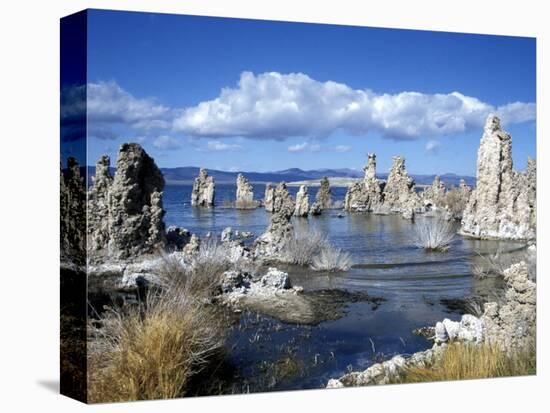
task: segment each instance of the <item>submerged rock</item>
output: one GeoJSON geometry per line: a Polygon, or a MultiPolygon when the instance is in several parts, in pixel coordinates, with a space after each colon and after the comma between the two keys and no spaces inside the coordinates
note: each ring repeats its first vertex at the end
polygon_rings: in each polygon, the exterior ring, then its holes
{"type": "Polygon", "coordinates": [[[236,201],[235,205],[237,209],[249,209],[254,208],[257,206],[254,201],[253,196],[254,198],[253,187],[245,176],[239,173],[237,177],[236,183],[237,187],[236,192],[236,201]]]}
{"type": "Polygon", "coordinates": [[[512,151],[512,137],[502,129],[499,118],[492,115],[487,118],[478,152],[477,167],[477,184],[470,197],[463,215],[461,233],[465,235],[481,238],[532,239],[536,237],[536,166],[535,161],[530,159],[526,171],[518,172],[513,170],[512,151]]]}
{"type": "Polygon", "coordinates": [[[237,311],[245,310],[255,311],[277,319],[286,323],[316,325],[324,321],[337,319],[343,316],[345,306],[350,303],[362,301],[371,303],[374,311],[383,299],[369,296],[363,293],[355,293],[339,290],[324,290],[305,292],[302,287],[291,285],[288,273],[281,271],[276,268],[269,268],[263,276],[255,276],[250,273],[241,271],[226,271],[223,276],[222,287],[223,293],[220,298],[221,302],[231,307],[237,311]]]}
{"type": "Polygon", "coordinates": [[[323,210],[321,207],[321,205],[316,201],[310,206],[309,213],[310,215],[317,216],[321,215],[323,210]]]}
{"type": "Polygon", "coordinates": [[[210,207],[214,206],[215,189],[215,185],[214,178],[208,175],[206,169],[201,168],[199,172],[199,176],[195,180],[193,186],[191,197],[191,202],[192,206],[206,207],[210,207]]]}
{"type": "Polygon", "coordinates": [[[352,211],[371,212],[380,210],[383,201],[383,197],[382,193],[383,185],[376,177],[376,155],[373,153],[368,153],[368,162],[364,170],[365,174],[364,179],[351,185],[346,193],[344,203],[344,209],[348,211],[352,211]]]}
{"type": "Polygon", "coordinates": [[[166,237],[167,245],[177,250],[181,250],[190,240],[192,234],[186,229],[175,226],[170,226],[166,232],[166,237]]]}
{"type": "Polygon", "coordinates": [[[301,185],[296,195],[296,201],[295,206],[294,215],[298,217],[307,217],[309,212],[310,207],[309,204],[309,200],[308,189],[306,185],[301,185]]]}

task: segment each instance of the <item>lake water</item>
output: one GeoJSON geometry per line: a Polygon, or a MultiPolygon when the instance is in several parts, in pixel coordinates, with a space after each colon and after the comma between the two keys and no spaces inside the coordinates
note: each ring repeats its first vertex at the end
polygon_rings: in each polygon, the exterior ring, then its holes
{"type": "MultiPolygon", "coordinates": [[[[495,279],[479,280],[472,276],[472,260],[479,254],[518,248],[518,243],[474,240],[458,237],[447,253],[428,253],[414,246],[412,241],[413,223],[398,216],[382,216],[366,214],[344,214],[343,218],[338,216],[341,211],[331,210],[318,217],[292,218],[297,231],[317,230],[325,234],[332,244],[351,253],[356,264],[349,272],[333,275],[319,275],[298,267],[286,267],[293,284],[303,286],[306,291],[334,289],[365,293],[386,299],[377,309],[367,302],[349,303],[345,316],[335,321],[327,321],[315,326],[302,326],[282,323],[268,317],[250,313],[242,313],[239,325],[234,326],[227,343],[228,355],[224,369],[227,377],[218,384],[219,389],[204,392],[236,393],[273,390],[303,389],[324,387],[329,378],[338,377],[350,370],[364,370],[375,362],[390,358],[396,354],[410,354],[430,347],[431,343],[424,338],[412,334],[412,329],[433,325],[444,318],[459,319],[461,313],[446,304],[454,300],[477,296],[488,297],[503,286],[495,279]]],[[[266,230],[270,216],[261,208],[250,210],[238,210],[226,208],[197,209],[190,206],[191,186],[166,186],[164,194],[165,220],[168,225],[178,225],[200,235],[210,232],[218,235],[225,227],[252,232],[257,236],[266,230]]],[[[216,185],[216,204],[234,200],[235,185],[216,185]]],[[[347,188],[333,188],[333,199],[342,201],[347,188]]],[[[262,198],[266,185],[255,186],[256,199],[262,198]]],[[[317,188],[310,188],[310,200],[314,199],[317,188]]],[[[298,188],[289,187],[294,196],[298,188]]]]}

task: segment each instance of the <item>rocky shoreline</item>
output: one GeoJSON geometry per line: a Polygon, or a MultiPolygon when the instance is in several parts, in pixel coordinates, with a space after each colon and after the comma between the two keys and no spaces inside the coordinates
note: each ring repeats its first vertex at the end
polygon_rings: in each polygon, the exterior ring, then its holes
{"type": "Polygon", "coordinates": [[[527,345],[536,336],[536,283],[530,280],[527,265],[523,262],[511,266],[504,274],[506,285],[506,295],[504,303],[491,302],[485,303],[483,313],[480,318],[470,314],[464,314],[459,322],[445,319],[434,326],[423,329],[423,333],[434,333],[430,338],[434,343],[430,349],[407,356],[397,355],[386,361],[374,364],[364,371],[348,373],[338,379],[329,379],[326,388],[337,388],[370,385],[386,384],[396,380],[409,369],[420,367],[430,367],[443,353],[448,343],[461,342],[476,346],[486,343],[498,345],[502,350],[510,353],[527,345]]]}

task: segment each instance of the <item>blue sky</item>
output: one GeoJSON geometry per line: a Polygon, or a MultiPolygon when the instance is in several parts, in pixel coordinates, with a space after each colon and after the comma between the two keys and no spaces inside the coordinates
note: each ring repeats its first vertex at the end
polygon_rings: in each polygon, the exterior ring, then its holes
{"type": "Polygon", "coordinates": [[[94,163],[104,152],[110,154],[114,163],[119,144],[127,141],[139,141],[162,167],[199,166],[224,170],[269,171],[297,167],[304,169],[331,168],[362,168],[368,151],[377,153],[379,173],[388,171],[393,155],[404,155],[411,173],[454,173],[474,175],[477,150],[485,116],[490,112],[501,114],[506,130],[512,134],[514,162],[518,169],[525,167],[527,156],[535,157],[535,40],[528,38],[460,34],[185,16],[91,10],[88,22],[88,88],[89,163],[94,163]]]}

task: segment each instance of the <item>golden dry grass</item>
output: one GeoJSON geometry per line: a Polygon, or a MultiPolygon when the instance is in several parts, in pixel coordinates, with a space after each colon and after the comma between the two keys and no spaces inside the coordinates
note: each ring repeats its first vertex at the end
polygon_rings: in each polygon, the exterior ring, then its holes
{"type": "Polygon", "coordinates": [[[225,257],[220,257],[218,249],[204,247],[191,267],[173,259],[165,259],[157,274],[163,287],[148,293],[145,301],[137,305],[121,309],[113,309],[104,313],[96,323],[89,328],[97,335],[89,344],[89,377],[88,400],[93,403],[159,399],[179,397],[186,395],[190,378],[202,370],[208,363],[210,358],[222,349],[227,328],[225,323],[208,303],[211,296],[215,293],[227,264],[225,257]]]}
{"type": "Polygon", "coordinates": [[[488,344],[478,345],[459,343],[453,343],[447,346],[441,358],[435,362],[433,366],[422,368],[409,368],[395,381],[399,383],[408,383],[442,381],[491,378],[527,375],[536,374],[536,352],[534,342],[510,354],[505,352],[497,346],[488,344]]]}
{"type": "Polygon", "coordinates": [[[186,387],[191,376],[201,370],[206,364],[209,358],[223,346],[224,328],[216,316],[205,307],[177,296],[150,294],[145,305],[137,306],[124,312],[112,311],[101,320],[103,327],[100,331],[98,340],[90,347],[88,400],[92,403],[158,399],[180,397],[185,395],[186,387]]]}

